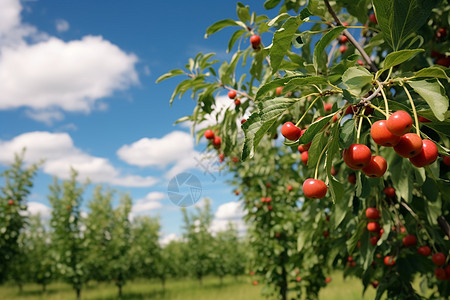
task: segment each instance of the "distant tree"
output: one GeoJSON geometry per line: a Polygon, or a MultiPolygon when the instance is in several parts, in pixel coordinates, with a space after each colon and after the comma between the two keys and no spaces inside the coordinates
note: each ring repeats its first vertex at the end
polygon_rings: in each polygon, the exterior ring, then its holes
{"type": "Polygon", "coordinates": [[[24,228],[26,221],[25,213],[27,209],[26,200],[33,185],[32,179],[35,175],[38,168],[38,164],[33,164],[25,169],[23,166],[25,151],[22,151],[21,154],[16,154],[14,162],[9,169],[5,170],[0,176],[4,178],[4,185],[0,187],[0,283],[6,279],[10,271],[10,267],[16,255],[20,254],[19,241],[20,231],[24,228]]]}
{"type": "Polygon", "coordinates": [[[50,187],[50,193],[48,197],[53,209],[52,210],[51,227],[53,228],[52,237],[52,243],[54,247],[57,264],[59,273],[65,280],[71,284],[76,293],[77,299],[80,299],[82,286],[88,278],[88,274],[86,264],[86,256],[85,239],[82,229],[82,220],[81,213],[82,195],[86,186],[80,186],[77,182],[77,172],[72,169],[70,179],[66,180],[61,183],[55,178],[53,183],[50,187]]]}
{"type": "Polygon", "coordinates": [[[189,268],[186,263],[188,256],[188,252],[189,250],[186,242],[178,240],[174,240],[165,245],[162,249],[162,256],[164,257],[166,272],[168,276],[177,278],[182,277],[186,277],[189,273],[189,268]]]}

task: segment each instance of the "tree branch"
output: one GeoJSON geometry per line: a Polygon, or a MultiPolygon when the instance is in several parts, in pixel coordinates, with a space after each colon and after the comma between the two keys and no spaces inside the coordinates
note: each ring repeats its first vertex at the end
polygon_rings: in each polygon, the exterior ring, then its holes
{"type": "MultiPolygon", "coordinates": [[[[348,39],[357,49],[359,51],[363,58],[367,63],[370,67],[370,68],[373,72],[377,72],[379,70],[378,69],[368,55],[364,50],[362,47],[350,33],[346,28],[343,32],[344,34],[348,39]]],[[[341,26],[342,24],[335,12],[332,8],[328,0],[324,0],[325,5],[326,5],[329,12],[331,14],[337,25],[341,26]]]]}
{"type": "Polygon", "coordinates": [[[439,216],[437,220],[439,225],[446,235],[450,238],[450,226],[448,222],[447,222],[443,216],[439,216]]]}

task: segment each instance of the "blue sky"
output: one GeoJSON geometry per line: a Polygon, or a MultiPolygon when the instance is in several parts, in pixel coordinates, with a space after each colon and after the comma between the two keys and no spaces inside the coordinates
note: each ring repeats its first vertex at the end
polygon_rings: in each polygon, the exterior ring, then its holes
{"type": "MultiPolygon", "coordinates": [[[[85,198],[86,203],[95,184],[101,183],[125,192],[129,191],[134,200],[134,214],[160,215],[164,237],[180,234],[181,211],[169,201],[166,194],[168,181],[181,171],[193,172],[202,182],[204,197],[210,197],[215,215],[215,228],[220,228],[229,219],[235,219],[241,214],[232,188],[225,184],[227,174],[215,174],[215,179],[195,164],[195,159],[204,159],[205,144],[195,145],[187,127],[173,125],[175,120],[192,112],[195,103],[187,96],[176,100],[171,109],[168,100],[179,79],[175,78],[155,85],[155,80],[170,69],[183,67],[189,58],[200,52],[215,52],[220,60],[228,57],[225,51],[231,30],[224,30],[204,40],[205,29],[216,21],[227,18],[236,18],[236,1],[191,1],[99,1],[79,0],[75,1],[61,0],[34,1],[2,0],[0,4],[0,137],[0,170],[4,170],[11,161],[14,153],[27,146],[26,162],[30,163],[42,158],[46,159],[35,180],[35,186],[29,199],[31,211],[48,212],[46,195],[53,176],[67,178],[70,165],[80,172],[81,179],[89,177],[93,182],[87,190],[85,198]]],[[[263,11],[261,1],[246,1],[252,11],[274,15],[276,11],[263,11]]],[[[214,159],[205,165],[214,164],[214,159]]]]}

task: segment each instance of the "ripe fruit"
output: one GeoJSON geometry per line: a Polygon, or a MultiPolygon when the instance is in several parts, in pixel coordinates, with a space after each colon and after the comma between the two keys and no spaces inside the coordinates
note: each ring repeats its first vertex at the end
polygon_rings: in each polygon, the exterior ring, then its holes
{"type": "Polygon", "coordinates": [[[258,281],[254,280],[252,283],[252,285],[256,286],[257,284],[258,286],[258,281]]]}
{"type": "Polygon", "coordinates": [[[219,136],[215,136],[212,143],[213,143],[213,144],[216,148],[220,148],[221,144],[221,138],[219,136]]]}
{"type": "Polygon", "coordinates": [[[253,49],[258,49],[260,45],[261,41],[261,40],[260,36],[256,35],[252,35],[250,38],[250,42],[252,45],[253,49]]]}
{"type": "Polygon", "coordinates": [[[413,123],[413,121],[411,117],[407,112],[403,111],[397,111],[391,115],[386,122],[386,126],[389,131],[394,135],[401,136],[409,132],[412,127],[413,123]]]}
{"type": "Polygon", "coordinates": [[[237,190],[233,192],[236,194],[234,195],[239,195],[241,193],[237,190]]]}
{"type": "Polygon", "coordinates": [[[413,235],[409,235],[405,236],[402,240],[403,244],[405,247],[416,246],[417,242],[417,240],[415,236],[413,235]]]}
{"type": "Polygon", "coordinates": [[[380,213],[377,209],[373,207],[368,207],[370,208],[367,208],[365,213],[367,218],[375,220],[380,218],[380,213]]]}
{"type": "Polygon", "coordinates": [[[442,253],[441,252],[437,253],[432,256],[432,260],[435,265],[440,266],[444,265],[446,260],[446,256],[442,253]]]}
{"type": "Polygon", "coordinates": [[[421,141],[423,142],[423,144],[422,149],[419,154],[409,159],[414,166],[419,167],[423,167],[429,165],[435,161],[437,159],[438,155],[438,149],[434,142],[430,140],[426,139],[425,139],[421,141]]]}
{"type": "Polygon", "coordinates": [[[422,246],[418,248],[417,252],[421,255],[426,257],[430,255],[431,254],[431,250],[429,246],[422,246]]]}
{"type": "Polygon", "coordinates": [[[363,65],[363,61],[359,59],[358,58],[357,63],[362,66],[363,65]]]}
{"type": "Polygon", "coordinates": [[[236,99],[234,103],[235,103],[235,106],[239,106],[241,103],[242,102],[238,99],[236,99]]]}
{"type": "Polygon", "coordinates": [[[305,152],[301,153],[301,159],[304,165],[307,165],[308,159],[308,151],[303,151],[305,152]]]}
{"type": "Polygon", "coordinates": [[[219,154],[219,160],[221,164],[224,160],[225,156],[224,154],[223,154],[219,154]]]}
{"type": "Polygon", "coordinates": [[[328,236],[329,238],[329,232],[328,231],[324,231],[323,234],[323,236],[327,238],[328,236]]]}
{"type": "Polygon", "coordinates": [[[245,123],[247,120],[246,119],[242,119],[241,122],[241,124],[245,123]]]}
{"type": "Polygon", "coordinates": [[[442,57],[442,58],[437,59],[435,63],[442,66],[446,67],[450,67],[450,57],[442,57]]]}
{"type": "Polygon", "coordinates": [[[343,44],[347,43],[348,39],[347,36],[343,35],[339,38],[341,39],[338,41],[342,44],[343,44]]]}
{"type": "Polygon", "coordinates": [[[294,141],[298,140],[301,135],[301,129],[296,126],[291,122],[287,122],[285,123],[284,123],[281,129],[281,132],[286,139],[294,141]]]}
{"type": "Polygon", "coordinates": [[[373,281],[371,284],[373,287],[374,288],[376,289],[378,287],[379,283],[378,281],[373,281]]]}
{"type": "Polygon", "coordinates": [[[447,275],[444,269],[442,268],[438,268],[434,270],[435,277],[439,280],[445,280],[447,279],[447,275]]]}
{"type": "Polygon", "coordinates": [[[254,271],[250,271],[249,275],[250,274],[252,276],[256,273],[252,272],[254,271]]]}
{"type": "Polygon", "coordinates": [[[427,123],[432,122],[432,121],[428,119],[421,116],[418,116],[418,121],[422,123],[427,123]]]}
{"type": "Polygon", "coordinates": [[[305,151],[306,151],[308,150],[304,149],[304,145],[299,145],[298,147],[298,151],[302,153],[305,151]]]}
{"type": "Polygon", "coordinates": [[[270,182],[266,182],[266,187],[269,188],[271,187],[271,183],[270,182]]]}
{"type": "Polygon", "coordinates": [[[399,143],[395,146],[394,147],[395,152],[399,155],[405,158],[409,158],[413,157],[417,155],[421,152],[423,145],[422,139],[416,134],[414,133],[408,133],[401,136],[399,143]]]}
{"type": "Polygon", "coordinates": [[[377,20],[375,14],[373,13],[372,12],[369,16],[369,21],[372,23],[377,24],[377,20]]]}
{"type": "Polygon", "coordinates": [[[330,172],[332,176],[334,176],[338,173],[337,172],[334,167],[333,165],[330,172]]]}
{"type": "Polygon", "coordinates": [[[400,136],[393,135],[388,129],[386,125],[386,120],[381,120],[374,122],[371,128],[371,136],[375,143],[382,146],[387,147],[392,147],[399,143],[400,137],[400,136]]]}
{"type": "Polygon", "coordinates": [[[352,184],[356,184],[356,174],[354,173],[350,173],[352,174],[349,174],[348,178],[348,182],[352,184]]]}
{"type": "Polygon", "coordinates": [[[324,106],[324,110],[327,112],[332,110],[332,104],[330,103],[325,103],[324,106]]]}
{"type": "Polygon", "coordinates": [[[271,211],[273,209],[272,205],[268,205],[267,207],[268,211],[271,211]]]}
{"type": "Polygon", "coordinates": [[[308,198],[319,199],[323,198],[326,194],[327,190],[327,186],[326,185],[323,181],[316,179],[308,178],[303,184],[303,189],[304,195],[308,198]]]}
{"type": "Polygon", "coordinates": [[[207,129],[204,134],[205,138],[208,139],[214,139],[215,136],[213,131],[211,129],[207,129]]]}
{"type": "Polygon", "coordinates": [[[288,191],[292,191],[293,187],[290,185],[288,185],[287,188],[288,191]]]}
{"type": "Polygon", "coordinates": [[[450,156],[444,156],[443,159],[443,163],[448,166],[450,166],[450,156]]]}
{"type": "Polygon", "coordinates": [[[301,281],[301,277],[299,276],[297,276],[296,279],[297,282],[300,282],[301,281]]]}
{"type": "Polygon", "coordinates": [[[392,198],[396,197],[395,196],[395,189],[392,187],[387,187],[384,189],[384,193],[385,193],[387,197],[392,198]]]}
{"type": "Polygon", "coordinates": [[[395,260],[393,256],[385,256],[384,259],[384,264],[387,266],[391,266],[395,265],[395,260]]]}
{"type": "Polygon", "coordinates": [[[231,99],[235,99],[235,98],[237,95],[236,91],[234,90],[230,90],[228,93],[228,97],[231,99]]]}
{"type": "Polygon", "coordinates": [[[14,202],[11,198],[8,202],[9,207],[10,206],[14,205],[14,202]]]}
{"type": "Polygon", "coordinates": [[[378,178],[383,176],[387,169],[387,163],[385,159],[383,157],[379,156],[372,156],[370,161],[368,165],[362,169],[362,171],[366,176],[374,178],[378,178]]]}
{"type": "Polygon", "coordinates": [[[325,284],[326,282],[327,284],[331,282],[333,280],[329,277],[328,276],[325,280],[325,284]]]}
{"type": "Polygon", "coordinates": [[[377,222],[369,222],[367,225],[367,227],[368,231],[373,232],[378,232],[380,229],[380,224],[377,222]]]}
{"type": "Polygon", "coordinates": [[[344,113],[344,115],[353,114],[356,112],[353,110],[355,108],[351,105],[347,107],[344,113]]]}
{"type": "Polygon", "coordinates": [[[235,163],[239,162],[239,158],[237,157],[233,157],[232,159],[234,163],[235,163]]]}
{"type": "Polygon", "coordinates": [[[344,149],[343,153],[343,157],[344,161],[347,165],[349,167],[353,169],[361,169],[368,165],[370,163],[371,159],[371,154],[370,149],[366,146],[362,144],[351,144],[349,148],[348,149],[344,149]]]}
{"type": "Polygon", "coordinates": [[[439,39],[443,38],[447,36],[447,30],[444,28],[439,28],[436,32],[436,37],[439,39]]]}
{"type": "Polygon", "coordinates": [[[348,262],[349,262],[353,261],[353,257],[351,256],[348,257],[348,262]]]}
{"type": "Polygon", "coordinates": [[[379,239],[378,236],[373,236],[371,237],[370,238],[370,243],[374,246],[376,245],[379,239]]]}
{"type": "Polygon", "coordinates": [[[277,87],[276,90],[276,95],[278,96],[282,94],[283,87],[277,87]]]}
{"type": "Polygon", "coordinates": [[[339,48],[340,53],[345,53],[343,52],[347,51],[348,47],[345,45],[341,45],[339,48]]]}

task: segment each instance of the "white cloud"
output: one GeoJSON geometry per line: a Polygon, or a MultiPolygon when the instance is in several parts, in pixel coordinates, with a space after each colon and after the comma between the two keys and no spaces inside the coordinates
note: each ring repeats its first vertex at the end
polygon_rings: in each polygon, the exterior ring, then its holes
{"type": "Polygon", "coordinates": [[[173,167],[165,174],[168,179],[188,169],[193,168],[199,163],[194,159],[200,156],[200,154],[194,150],[194,141],[192,136],[186,132],[178,131],[174,131],[161,138],[143,138],[129,145],[123,145],[117,152],[117,156],[129,164],[144,167],[152,167],[152,166],[164,168],[170,165],[173,167]]]}
{"type": "Polygon", "coordinates": [[[38,202],[30,201],[27,205],[27,210],[30,215],[33,215],[40,214],[40,216],[44,219],[50,218],[51,214],[51,208],[43,204],[38,202]]]}
{"type": "Polygon", "coordinates": [[[159,192],[150,192],[150,193],[146,195],[146,197],[142,199],[138,199],[134,205],[132,207],[132,213],[135,214],[157,209],[162,207],[160,200],[164,199],[166,196],[166,194],[159,192]]]}
{"type": "Polygon", "coordinates": [[[64,119],[64,115],[62,112],[55,110],[26,110],[25,113],[28,117],[37,121],[44,123],[49,126],[53,124],[55,121],[59,121],[64,119]]]}
{"type": "Polygon", "coordinates": [[[25,162],[30,163],[35,163],[42,159],[46,159],[42,167],[45,173],[56,176],[62,179],[68,179],[70,175],[71,166],[78,171],[80,180],[90,179],[94,182],[102,182],[120,186],[137,187],[141,187],[150,186],[156,183],[157,179],[150,177],[144,177],[132,175],[122,175],[107,159],[90,155],[75,146],[72,139],[68,133],[52,133],[43,131],[41,132],[31,132],[22,134],[8,141],[4,141],[0,140],[0,163],[4,164],[8,164],[12,162],[14,157],[14,153],[18,153],[25,147],[26,149],[25,162]]]}
{"type": "MultiPolygon", "coordinates": [[[[0,91],[0,109],[12,109],[25,106],[35,113],[27,112],[27,116],[46,123],[61,119],[61,111],[88,113],[94,109],[98,109],[96,103],[101,99],[109,96],[118,90],[124,90],[139,82],[135,65],[139,59],[133,54],[126,53],[115,45],[99,36],[85,36],[80,39],[67,42],[40,32],[35,27],[21,23],[20,13],[22,8],[19,0],[1,0],[0,5],[0,91]],[[60,112],[58,116],[54,111],[60,112]]],[[[67,30],[69,26],[66,20],[58,20],[56,24],[59,31],[67,30]]]]}
{"type": "Polygon", "coordinates": [[[67,21],[63,19],[58,19],[55,21],[55,25],[58,32],[65,32],[69,30],[70,26],[68,22],[69,21],[67,21]]]}
{"type": "Polygon", "coordinates": [[[230,222],[236,227],[238,231],[242,233],[246,230],[246,225],[242,218],[245,214],[241,203],[237,202],[228,202],[219,206],[216,212],[213,220],[211,226],[211,232],[216,233],[216,232],[225,230],[230,222]]]}
{"type": "Polygon", "coordinates": [[[178,241],[182,239],[174,233],[171,233],[167,235],[161,238],[160,237],[159,243],[163,246],[167,245],[168,244],[173,241],[178,241]]]}

